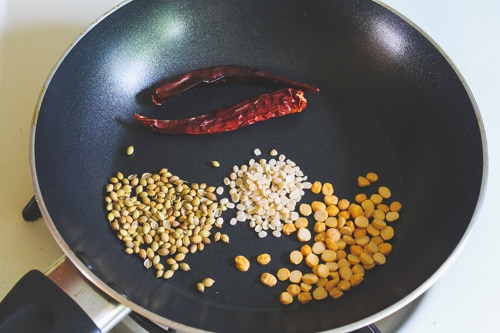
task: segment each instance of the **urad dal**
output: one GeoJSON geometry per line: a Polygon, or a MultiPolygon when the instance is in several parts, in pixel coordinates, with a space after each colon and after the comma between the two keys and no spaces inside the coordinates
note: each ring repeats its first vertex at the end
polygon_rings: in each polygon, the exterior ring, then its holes
{"type": "MultiPolygon", "coordinates": [[[[267,236],[270,231],[275,238],[281,236],[284,225],[293,223],[299,216],[296,207],[304,194],[304,190],[310,188],[311,184],[307,182],[307,177],[295,163],[282,154],[276,158],[255,160],[251,159],[247,165],[233,166],[233,172],[223,180],[229,188],[229,195],[237,210],[235,217],[231,219],[231,224],[248,221],[249,226],[262,238],[267,236]]],[[[260,150],[256,149],[255,154],[260,156],[260,150]]],[[[278,154],[273,149],[272,154],[278,154]]]]}

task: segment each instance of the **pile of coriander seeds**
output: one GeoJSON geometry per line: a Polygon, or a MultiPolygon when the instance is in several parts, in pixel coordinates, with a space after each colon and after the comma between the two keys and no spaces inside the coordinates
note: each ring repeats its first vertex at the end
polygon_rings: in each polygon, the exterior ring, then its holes
{"type": "Polygon", "coordinates": [[[219,188],[202,183],[188,183],[165,168],[156,173],[146,173],[140,176],[133,174],[126,177],[120,172],[110,179],[105,189],[107,193],[105,199],[108,221],[111,229],[117,232],[117,237],[125,244],[125,253],[138,255],[143,261],[143,265],[148,269],[156,268],[156,277],[171,278],[177,270],[187,271],[191,269],[187,263],[183,263],[186,256],[203,250],[206,245],[212,242],[211,236],[216,241],[230,242],[228,236],[219,232],[212,236],[212,229],[216,227],[221,228],[223,221],[221,215],[227,208],[228,199],[217,200],[217,194],[222,192],[224,188],[219,188]]]}

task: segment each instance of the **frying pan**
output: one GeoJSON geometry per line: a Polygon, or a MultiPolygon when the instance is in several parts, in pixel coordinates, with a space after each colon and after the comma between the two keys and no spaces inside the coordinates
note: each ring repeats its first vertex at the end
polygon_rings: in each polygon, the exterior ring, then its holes
{"type": "MultiPolygon", "coordinates": [[[[456,257],[470,231],[472,219],[482,193],[486,167],[485,138],[474,100],[457,70],[433,42],[404,18],[377,2],[365,0],[340,1],[330,0],[221,1],[136,0],[120,5],[82,35],[60,61],[47,82],[35,115],[32,138],[31,163],[36,197],[46,223],[66,255],[96,287],[138,313],[154,321],[180,330],[234,332],[279,332],[350,331],[385,317],[415,299],[434,283],[456,257]],[[260,239],[246,224],[222,227],[231,238],[230,245],[214,244],[187,259],[193,270],[167,281],[154,278],[137,257],[124,254],[123,247],[108,226],[103,201],[104,187],[109,177],[120,171],[126,175],[155,172],[164,167],[188,181],[220,185],[233,166],[247,163],[256,147],[265,152],[276,149],[298,164],[310,180],[332,181],[339,196],[352,199],[358,190],[355,184],[357,176],[374,170],[404,206],[401,218],[395,225],[394,249],[385,265],[368,272],[364,282],[339,299],[284,307],[277,300],[281,288],[268,289],[258,285],[259,270],[239,275],[231,261],[235,254],[256,255],[263,252],[275,253],[275,259],[266,270],[275,270],[286,262],[282,254],[298,244],[288,237],[260,239]],[[155,134],[132,119],[134,112],[159,118],[184,118],[224,107],[275,88],[247,83],[213,87],[202,87],[173,98],[163,107],[153,106],[149,98],[152,89],[166,79],[198,68],[235,63],[258,68],[320,87],[321,93],[307,95],[309,106],[301,113],[264,122],[227,133],[205,136],[176,136],[155,134]],[[194,289],[195,282],[206,276],[216,279],[216,285],[202,296],[194,289]],[[134,144],[134,156],[126,156],[124,148],[134,144]],[[209,165],[210,160],[218,160],[222,167],[215,169],[209,165]]],[[[224,216],[227,221],[235,211],[226,211],[224,216]]]]}

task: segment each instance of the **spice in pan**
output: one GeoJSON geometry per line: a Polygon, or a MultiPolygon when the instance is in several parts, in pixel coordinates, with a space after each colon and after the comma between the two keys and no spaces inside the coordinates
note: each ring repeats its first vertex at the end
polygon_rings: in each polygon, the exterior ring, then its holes
{"type": "Polygon", "coordinates": [[[289,292],[285,291],[280,294],[280,302],[285,305],[291,304],[293,302],[294,298],[289,292]]]}
{"type": "Polygon", "coordinates": [[[211,278],[207,278],[203,279],[201,283],[206,287],[211,287],[215,284],[215,280],[211,278]]]}
{"type": "Polygon", "coordinates": [[[268,265],[271,261],[271,255],[267,253],[263,253],[258,256],[257,257],[257,262],[261,265],[268,265]]]}
{"type": "MultiPolygon", "coordinates": [[[[357,286],[364,280],[366,271],[385,264],[388,256],[392,250],[392,246],[389,242],[394,236],[394,229],[390,224],[399,219],[399,212],[403,205],[398,201],[392,201],[387,205],[383,200],[391,200],[392,194],[387,186],[381,186],[377,189],[376,196],[363,193],[356,195],[354,202],[344,199],[331,199],[334,194],[330,183],[313,182],[315,193],[323,196],[323,201],[314,201],[309,204],[303,203],[301,211],[310,219],[314,220],[314,234],[311,241],[297,249],[290,252],[290,263],[296,267],[304,261],[308,269],[296,269],[290,273],[289,268],[283,267],[278,270],[278,280],[288,284],[285,291],[280,294],[280,302],[285,305],[291,304],[296,297],[300,304],[307,304],[313,300],[319,301],[329,298],[338,299],[347,291],[357,286]],[[307,206],[312,207],[313,214],[308,210],[307,206]],[[329,209],[333,205],[337,209],[329,209]],[[324,187],[325,191],[320,190],[324,187]],[[318,219],[319,214],[322,218],[318,219]]],[[[374,173],[370,173],[372,179],[378,180],[378,176],[374,173]]],[[[359,186],[365,189],[364,183],[359,186]]],[[[303,213],[300,218],[306,218],[303,213]]]]}
{"type": "Polygon", "coordinates": [[[250,267],[250,262],[245,256],[241,255],[237,255],[234,259],[235,265],[238,270],[244,272],[248,271],[248,270],[250,267]]]}
{"type": "Polygon", "coordinates": [[[267,272],[265,272],[261,274],[260,281],[261,281],[263,285],[270,287],[274,287],[277,283],[278,280],[274,274],[267,272]]]}
{"type": "MultiPolygon", "coordinates": [[[[147,269],[155,268],[157,277],[169,279],[178,271],[188,271],[192,268],[184,261],[188,255],[204,250],[205,245],[211,244],[212,228],[221,226],[223,221],[221,215],[226,208],[224,199],[217,200],[217,188],[203,183],[195,183],[189,184],[165,168],[154,174],[146,173],[140,176],[135,174],[126,177],[119,171],[116,176],[110,178],[109,183],[105,188],[106,192],[105,201],[109,225],[112,230],[116,231],[118,237],[124,244],[126,253],[138,255],[147,269]]],[[[221,234],[221,240],[228,242],[228,237],[221,234]]]]}
{"type": "MultiPolygon", "coordinates": [[[[280,282],[288,284],[279,299],[284,305],[293,303],[294,299],[303,304],[328,298],[336,299],[362,282],[367,271],[384,264],[392,251],[391,241],[395,235],[394,222],[399,220],[402,204],[392,199],[392,190],[386,186],[378,186],[373,193],[358,193],[352,201],[337,196],[331,183],[309,182],[294,162],[281,155],[277,159],[250,161],[248,165],[234,166],[233,171],[223,182],[230,187],[229,193],[237,208],[236,219],[242,222],[247,221],[262,238],[270,229],[277,238],[282,232],[290,236],[296,233],[297,239],[304,244],[289,253],[290,263],[294,270],[282,266],[276,273],[264,272],[259,279],[265,286],[272,287],[280,282]],[[307,189],[318,196],[315,200],[301,204],[296,213],[295,208],[307,189]],[[276,216],[266,216],[270,211],[279,212],[276,216]],[[271,206],[273,202],[281,205],[271,206]]],[[[139,255],[147,269],[155,268],[157,278],[171,279],[177,271],[191,271],[190,265],[184,261],[188,255],[202,250],[213,241],[229,243],[229,236],[219,231],[212,235],[212,228],[222,226],[222,212],[230,206],[231,202],[225,198],[218,200],[216,196],[222,194],[219,188],[201,183],[189,184],[165,169],[156,174],[131,175],[127,177],[120,172],[108,180],[105,199],[108,220],[111,228],[117,232],[117,236],[124,244],[126,253],[139,255]]],[[[244,273],[250,269],[250,262],[245,256],[235,256],[235,266],[244,273]]],[[[200,292],[213,285],[213,280],[208,278],[195,285],[200,292]]],[[[271,254],[263,253],[256,258],[260,265],[267,265],[271,259],[271,254]]],[[[378,175],[369,172],[364,178],[368,180],[370,185],[378,181],[378,175]]],[[[369,190],[363,182],[359,187],[369,190]]]]}
{"type": "MultiPolygon", "coordinates": [[[[286,290],[280,293],[279,300],[284,306],[293,303],[295,298],[301,304],[324,300],[328,298],[338,299],[347,291],[361,284],[367,271],[386,263],[387,257],[392,251],[392,246],[389,242],[394,236],[394,229],[390,224],[399,219],[399,213],[402,208],[400,201],[393,201],[386,205],[385,200],[391,200],[392,194],[388,187],[380,186],[370,195],[359,193],[352,202],[344,198],[340,199],[335,195],[332,184],[316,181],[314,191],[320,197],[310,203],[302,203],[299,209],[301,215],[293,224],[296,228],[297,238],[305,244],[289,253],[289,260],[295,269],[291,271],[286,267],[281,267],[276,273],[264,272],[260,277],[262,284],[273,288],[278,282],[287,283],[286,290]],[[306,239],[299,235],[306,229],[310,236],[306,239]],[[314,234],[310,232],[309,225],[313,226],[314,234]]],[[[247,264],[242,271],[247,271],[250,263],[244,256],[237,256],[235,260],[237,267],[247,264]]],[[[372,179],[378,179],[377,174],[371,173],[372,179]]],[[[258,262],[265,255],[261,254],[257,258],[258,262]]],[[[367,188],[361,183],[360,188],[367,188]]]]}
{"type": "Polygon", "coordinates": [[[134,154],[135,149],[133,145],[131,145],[127,147],[126,150],[126,155],[130,156],[134,154]]]}
{"type": "Polygon", "coordinates": [[[250,160],[248,164],[233,167],[233,172],[223,180],[228,187],[231,200],[236,206],[237,212],[232,221],[243,222],[248,221],[248,225],[262,238],[271,233],[275,237],[280,237],[285,224],[292,224],[300,216],[296,211],[296,206],[304,194],[304,190],[310,187],[307,178],[295,163],[282,154],[278,158],[262,159],[258,161],[250,160]]]}
{"type": "Polygon", "coordinates": [[[208,134],[212,134],[233,131],[237,129],[273,118],[300,112],[306,108],[307,104],[303,91],[290,88],[285,88],[253,98],[230,107],[190,118],[166,120],[149,118],[138,114],[134,114],[134,118],[155,131],[166,134],[174,134],[178,135],[185,134],[193,135],[208,134]]]}
{"type": "Polygon", "coordinates": [[[207,277],[208,278],[204,278],[200,283],[199,281],[196,285],[197,290],[202,293],[206,291],[204,290],[211,287],[215,284],[215,280],[207,277]]]}
{"type": "Polygon", "coordinates": [[[210,85],[223,84],[237,82],[257,82],[268,83],[285,87],[289,87],[307,92],[319,92],[319,89],[310,85],[300,82],[295,81],[261,70],[244,66],[236,65],[223,65],[196,70],[182,75],[167,82],[156,88],[152,96],[153,103],[157,105],[162,105],[165,101],[174,96],[200,85],[210,85]]]}

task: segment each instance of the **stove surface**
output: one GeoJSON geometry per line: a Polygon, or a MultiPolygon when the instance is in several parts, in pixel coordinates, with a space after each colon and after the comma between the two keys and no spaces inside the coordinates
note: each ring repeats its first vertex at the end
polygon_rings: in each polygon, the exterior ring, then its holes
{"type": "MultiPolygon", "coordinates": [[[[489,150],[489,176],[487,190],[482,208],[476,218],[474,229],[460,257],[438,283],[433,286],[420,301],[409,307],[411,313],[402,326],[395,328],[390,322],[380,322],[382,332],[412,333],[417,332],[449,332],[490,331],[496,326],[496,301],[500,296],[500,288],[497,288],[496,277],[500,275],[500,253],[496,247],[500,226],[497,222],[496,207],[500,189],[499,171],[500,167],[499,135],[496,129],[500,124],[497,110],[500,103],[500,64],[500,45],[497,41],[500,30],[500,22],[497,17],[500,12],[500,3],[496,0],[485,0],[478,2],[445,0],[441,1],[425,0],[419,1],[387,0],[385,2],[419,25],[450,57],[464,77],[476,100],[487,131],[489,150]]],[[[33,194],[28,156],[30,140],[31,122],[39,94],[50,71],[67,48],[85,28],[101,15],[119,3],[115,0],[64,1],[60,0],[0,0],[0,172],[1,176],[0,197],[0,299],[2,299],[19,278],[32,269],[44,271],[61,256],[62,252],[41,219],[33,223],[26,223],[21,216],[21,211],[33,194]]],[[[137,332],[138,328],[126,320],[118,325],[113,332],[137,332]]]]}

